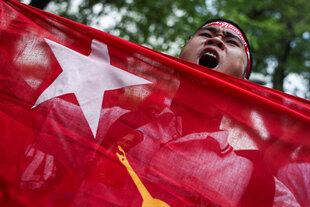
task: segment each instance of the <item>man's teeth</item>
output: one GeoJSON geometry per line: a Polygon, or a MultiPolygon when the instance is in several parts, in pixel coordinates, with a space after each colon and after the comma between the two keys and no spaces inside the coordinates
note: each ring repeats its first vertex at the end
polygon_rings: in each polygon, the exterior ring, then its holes
{"type": "Polygon", "coordinates": [[[216,55],[210,52],[206,52],[205,54],[204,52],[204,55],[208,55],[212,57],[216,58],[216,55]]]}

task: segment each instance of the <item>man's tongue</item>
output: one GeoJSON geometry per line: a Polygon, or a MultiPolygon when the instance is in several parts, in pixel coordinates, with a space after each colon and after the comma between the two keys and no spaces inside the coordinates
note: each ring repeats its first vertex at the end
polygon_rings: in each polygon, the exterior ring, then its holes
{"type": "Polygon", "coordinates": [[[212,69],[216,67],[218,65],[218,61],[217,60],[216,55],[210,52],[207,52],[203,54],[199,61],[199,65],[203,65],[204,66],[212,69]]]}

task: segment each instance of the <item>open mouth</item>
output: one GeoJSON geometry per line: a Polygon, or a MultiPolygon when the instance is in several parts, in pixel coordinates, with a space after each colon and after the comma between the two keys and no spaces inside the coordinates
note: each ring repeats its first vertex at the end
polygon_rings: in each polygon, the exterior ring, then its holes
{"type": "Polygon", "coordinates": [[[199,60],[199,65],[201,65],[212,69],[216,67],[218,64],[218,59],[216,54],[212,52],[208,51],[203,54],[199,60]]]}

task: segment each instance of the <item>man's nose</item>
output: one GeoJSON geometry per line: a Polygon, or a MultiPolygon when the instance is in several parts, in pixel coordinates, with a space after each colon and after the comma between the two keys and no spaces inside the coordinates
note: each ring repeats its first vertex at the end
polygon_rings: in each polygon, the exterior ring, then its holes
{"type": "Polygon", "coordinates": [[[223,41],[221,39],[217,38],[211,38],[207,40],[206,43],[208,45],[213,45],[218,47],[223,50],[225,46],[224,45],[223,41]]]}

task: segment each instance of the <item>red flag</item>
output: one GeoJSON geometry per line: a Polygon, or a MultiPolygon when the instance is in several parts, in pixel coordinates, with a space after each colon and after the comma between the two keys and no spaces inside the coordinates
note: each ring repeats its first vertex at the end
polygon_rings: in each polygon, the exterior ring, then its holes
{"type": "Polygon", "coordinates": [[[310,128],[310,108],[309,101],[282,93],[175,58],[160,53],[91,28],[33,8],[12,0],[0,1],[0,79],[0,106],[1,141],[0,148],[0,200],[1,206],[226,206],[309,206],[310,202],[310,159],[310,128]]]}

